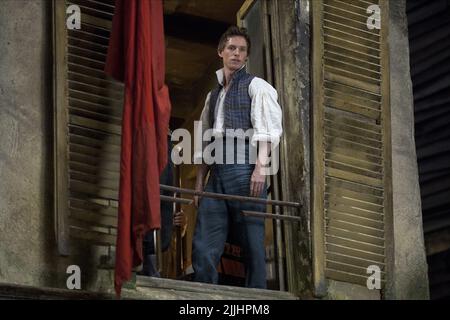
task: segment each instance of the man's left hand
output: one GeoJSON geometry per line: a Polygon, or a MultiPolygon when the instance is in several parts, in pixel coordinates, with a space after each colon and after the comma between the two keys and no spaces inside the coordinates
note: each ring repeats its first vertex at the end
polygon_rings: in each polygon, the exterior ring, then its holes
{"type": "Polygon", "coordinates": [[[250,186],[250,196],[256,197],[260,196],[265,186],[265,182],[266,176],[260,173],[262,172],[261,168],[257,165],[256,165],[252,175],[251,177],[250,186]]]}

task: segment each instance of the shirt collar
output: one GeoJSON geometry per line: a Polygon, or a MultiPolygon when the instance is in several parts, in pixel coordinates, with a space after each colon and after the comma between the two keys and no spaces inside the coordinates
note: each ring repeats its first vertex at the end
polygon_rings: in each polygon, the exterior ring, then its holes
{"type": "MultiPolygon", "coordinates": [[[[218,82],[221,86],[223,86],[224,78],[223,68],[222,68],[218,70],[217,69],[216,74],[218,82]]],[[[244,64],[239,70],[235,71],[234,75],[240,71],[244,68],[245,68],[246,64],[244,64]]]]}

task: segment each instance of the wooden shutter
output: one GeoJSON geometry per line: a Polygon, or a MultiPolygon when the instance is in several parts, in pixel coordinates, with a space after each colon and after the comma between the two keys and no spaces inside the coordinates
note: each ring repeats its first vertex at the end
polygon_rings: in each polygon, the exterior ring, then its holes
{"type": "Polygon", "coordinates": [[[313,267],[316,292],[323,293],[326,288],[326,278],[367,286],[367,266],[374,265],[380,266],[383,286],[386,279],[386,235],[391,227],[391,160],[388,50],[387,37],[388,19],[387,2],[383,0],[313,0],[312,4],[313,24],[313,204],[313,267]],[[381,6],[381,29],[370,30],[366,25],[370,15],[366,9],[373,4],[381,6]]]}
{"type": "Polygon", "coordinates": [[[104,69],[114,7],[114,0],[78,0],[68,1],[54,0],[54,41],[55,61],[54,65],[55,93],[55,201],[56,231],[59,251],[63,254],[69,254],[68,242],[69,238],[84,239],[93,244],[106,245],[114,245],[116,236],[120,155],[120,144],[123,86],[104,75],[104,69]],[[66,8],[72,4],[78,5],[81,11],[81,30],[68,30],[66,26],[66,8]]]}

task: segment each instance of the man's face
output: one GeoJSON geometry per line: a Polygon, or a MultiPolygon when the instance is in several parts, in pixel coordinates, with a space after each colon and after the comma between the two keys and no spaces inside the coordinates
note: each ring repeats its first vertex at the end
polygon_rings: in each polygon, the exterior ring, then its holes
{"type": "Polygon", "coordinates": [[[234,71],[238,70],[245,64],[248,55],[247,50],[247,43],[244,37],[240,36],[234,36],[229,38],[223,50],[217,54],[223,59],[223,63],[224,67],[230,69],[228,70],[234,71]]]}

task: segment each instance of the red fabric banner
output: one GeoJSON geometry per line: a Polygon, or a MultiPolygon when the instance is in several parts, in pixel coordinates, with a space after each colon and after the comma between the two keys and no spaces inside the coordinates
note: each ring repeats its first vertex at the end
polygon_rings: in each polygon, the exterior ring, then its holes
{"type": "Polygon", "coordinates": [[[142,263],[142,243],[145,233],[149,230],[160,228],[160,198],[159,177],[167,162],[167,137],[171,107],[168,90],[165,84],[165,50],[162,0],[116,0],[112,29],[105,68],[105,72],[125,84],[122,130],[120,176],[118,222],[115,264],[115,291],[120,298],[122,284],[131,278],[132,268],[142,263]]]}

